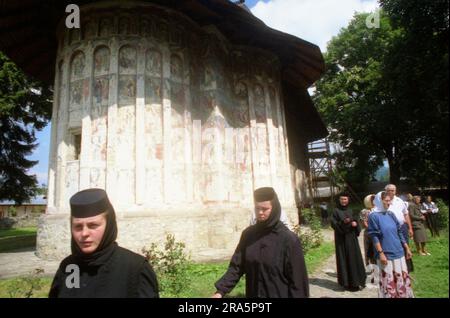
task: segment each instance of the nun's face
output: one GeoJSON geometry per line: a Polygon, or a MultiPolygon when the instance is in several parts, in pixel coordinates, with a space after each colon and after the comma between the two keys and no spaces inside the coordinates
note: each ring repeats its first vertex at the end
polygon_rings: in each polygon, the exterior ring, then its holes
{"type": "Polygon", "coordinates": [[[262,222],[267,220],[269,217],[272,211],[272,206],[271,201],[264,201],[262,202],[256,202],[255,207],[255,215],[258,222],[262,222]]]}
{"type": "Polygon", "coordinates": [[[95,252],[102,240],[105,230],[107,221],[105,213],[96,216],[85,218],[72,218],[72,224],[71,229],[73,238],[83,253],[88,254],[95,252]]]}
{"type": "Polygon", "coordinates": [[[339,201],[341,206],[347,206],[349,203],[349,198],[346,196],[340,196],[339,201]]]}

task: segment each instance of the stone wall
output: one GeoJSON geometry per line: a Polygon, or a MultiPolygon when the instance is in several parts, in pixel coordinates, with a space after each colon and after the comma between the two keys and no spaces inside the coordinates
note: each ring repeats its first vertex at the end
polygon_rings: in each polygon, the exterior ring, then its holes
{"type": "MultiPolygon", "coordinates": [[[[156,211],[137,213],[117,213],[118,233],[118,244],[141,254],[143,247],[149,248],[153,242],[162,248],[167,234],[174,234],[176,241],[186,243],[186,250],[190,255],[192,260],[198,262],[203,261],[226,260],[230,259],[237,245],[242,231],[249,225],[252,211],[247,209],[210,209],[198,210],[156,211]]],[[[44,215],[39,220],[37,246],[38,256],[47,259],[61,260],[70,253],[70,232],[69,215],[64,214],[44,215]]],[[[297,209],[285,209],[291,224],[298,224],[297,209]]]]}

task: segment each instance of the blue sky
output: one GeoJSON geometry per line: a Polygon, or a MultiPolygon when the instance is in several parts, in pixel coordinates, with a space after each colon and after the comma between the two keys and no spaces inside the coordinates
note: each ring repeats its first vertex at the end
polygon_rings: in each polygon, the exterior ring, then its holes
{"type": "MultiPolygon", "coordinates": [[[[267,0],[247,0],[246,4],[251,9],[252,13],[272,28],[294,35],[319,46],[322,51],[326,51],[326,44],[332,37],[338,34],[341,28],[346,26],[353,16],[355,12],[371,12],[378,7],[376,0],[267,0]]],[[[36,134],[39,145],[29,158],[40,162],[28,172],[31,174],[36,174],[38,178],[39,184],[43,183],[47,184],[48,166],[48,161],[50,145],[50,137],[51,125],[49,124],[44,130],[36,134]]]]}

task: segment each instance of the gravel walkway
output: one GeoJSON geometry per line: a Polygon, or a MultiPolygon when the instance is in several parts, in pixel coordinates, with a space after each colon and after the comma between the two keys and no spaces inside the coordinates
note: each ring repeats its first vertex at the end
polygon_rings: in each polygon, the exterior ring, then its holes
{"type": "MultiPolygon", "coordinates": [[[[368,273],[368,279],[366,283],[366,288],[360,291],[352,292],[344,290],[337,282],[336,263],[336,258],[334,254],[324,262],[310,277],[310,293],[312,298],[378,298],[378,291],[377,286],[370,284],[370,279],[368,273]]],[[[323,232],[325,241],[329,241],[334,242],[334,235],[333,231],[329,229],[325,229],[323,232]]],[[[362,233],[359,238],[359,242],[363,254],[363,248],[362,233]]]]}

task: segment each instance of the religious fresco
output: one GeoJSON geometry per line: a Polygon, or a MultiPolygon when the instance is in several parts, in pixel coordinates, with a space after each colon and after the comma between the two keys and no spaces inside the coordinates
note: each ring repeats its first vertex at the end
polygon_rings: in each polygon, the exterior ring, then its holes
{"type": "Polygon", "coordinates": [[[159,17],[155,22],[157,31],[155,33],[156,38],[159,42],[163,42],[163,43],[168,41],[169,33],[169,29],[168,22],[165,18],[159,17]]]}
{"type": "Polygon", "coordinates": [[[243,204],[251,204],[253,187],[282,184],[286,176],[285,149],[279,96],[277,89],[276,66],[270,57],[254,58],[261,52],[241,47],[237,48],[219,40],[215,35],[200,33],[188,23],[182,27],[173,26],[173,17],[163,15],[150,18],[140,15],[136,19],[124,12],[116,19],[110,15],[103,14],[93,19],[87,16],[87,21],[98,21],[97,27],[83,29],[83,36],[93,39],[77,47],[81,50],[88,46],[94,49],[92,65],[86,65],[86,59],[81,51],[76,51],[70,64],[69,101],[69,127],[81,127],[82,117],[90,113],[89,131],[85,133],[90,139],[88,168],[91,186],[106,186],[106,160],[113,160],[111,179],[127,197],[124,206],[134,205],[136,185],[136,140],[143,140],[138,144],[143,147],[143,166],[138,169],[145,172],[144,204],[150,206],[152,202],[171,203],[174,198],[178,203],[190,199],[186,197],[187,189],[193,188],[194,201],[203,202],[225,201],[243,204]],[[142,137],[136,136],[136,105],[138,88],[142,87],[144,96],[143,126],[142,137]],[[273,142],[275,156],[269,153],[268,118],[271,118],[273,142]],[[114,38],[119,49],[113,53],[105,44],[109,37],[114,38]],[[170,120],[164,120],[163,100],[170,101],[170,120]],[[133,44],[136,38],[128,35],[140,33],[139,51],[133,44]],[[275,176],[271,176],[270,156],[275,158],[275,176]],[[107,141],[110,132],[115,144],[107,151],[107,141]],[[164,164],[169,164],[170,176],[164,177],[164,164]],[[117,113],[113,102],[109,100],[110,96],[117,96],[117,113]],[[110,65],[118,66],[118,74],[111,74],[110,65]],[[108,119],[115,123],[113,132],[108,130],[108,119]],[[164,130],[168,132],[169,144],[164,144],[164,130]],[[257,124],[250,128],[250,120],[253,116],[257,124]],[[137,70],[138,60],[142,63],[143,70],[137,70]],[[187,152],[193,158],[193,164],[186,156],[187,152]],[[192,184],[186,184],[192,172],[192,184]],[[170,200],[163,191],[168,188],[170,200]],[[252,163],[253,151],[257,161],[252,163]],[[106,156],[114,153],[114,160],[106,156]],[[163,79],[163,70],[169,72],[163,79]],[[170,127],[164,127],[164,122],[169,123],[170,127]],[[164,163],[166,157],[171,160],[164,163]]]}
{"type": "Polygon", "coordinates": [[[151,49],[147,51],[145,57],[146,61],[145,68],[145,81],[144,85],[145,93],[145,121],[144,125],[145,143],[145,199],[148,204],[163,202],[163,169],[164,149],[163,145],[162,92],[162,55],[159,51],[151,49]]]}
{"type": "Polygon", "coordinates": [[[107,150],[107,116],[102,116],[91,121],[91,156],[92,154],[91,161],[94,162],[106,162],[107,150]]]}
{"type": "Polygon", "coordinates": [[[72,81],[78,78],[82,78],[84,74],[85,66],[85,57],[83,53],[82,52],[78,52],[73,56],[71,64],[71,81],[72,81]]]}
{"type": "Polygon", "coordinates": [[[151,49],[146,52],[146,64],[145,73],[148,75],[157,77],[161,77],[162,75],[162,55],[159,51],[151,49]]]}
{"type": "Polygon", "coordinates": [[[109,94],[109,79],[108,75],[103,77],[98,77],[94,78],[94,83],[93,102],[93,106],[102,105],[107,106],[108,102],[109,94]]]}
{"type": "Polygon", "coordinates": [[[142,18],[140,24],[140,34],[145,37],[151,37],[153,33],[152,30],[152,22],[148,19],[142,18]]]}
{"type": "Polygon", "coordinates": [[[234,127],[249,127],[250,122],[249,113],[248,89],[248,86],[242,82],[238,82],[235,86],[235,94],[237,101],[237,103],[234,108],[233,121],[234,127]]]}
{"type": "MultiPolygon", "coordinates": [[[[136,94],[137,53],[135,48],[130,46],[122,46],[119,51],[119,62],[118,105],[117,120],[116,143],[117,156],[116,157],[116,166],[119,167],[117,182],[124,193],[124,201],[133,204],[135,199],[135,151],[136,143],[135,128],[136,119],[135,114],[136,94]]],[[[122,27],[129,24],[128,18],[122,18],[122,27]]]]}
{"type": "Polygon", "coordinates": [[[254,109],[256,120],[256,127],[252,130],[252,134],[251,138],[256,152],[255,159],[256,157],[255,170],[255,186],[259,187],[262,186],[267,186],[271,184],[270,179],[270,167],[268,135],[267,126],[267,122],[264,90],[261,85],[258,84],[254,86],[254,109]]]}
{"type": "Polygon", "coordinates": [[[175,76],[173,80],[171,79],[170,87],[171,105],[171,132],[170,136],[171,154],[171,176],[170,180],[171,188],[176,191],[172,192],[177,194],[171,199],[175,202],[184,202],[186,199],[186,174],[185,141],[185,109],[186,105],[185,92],[185,87],[174,80],[181,81],[182,71],[182,67],[181,60],[178,61],[171,58],[171,76],[175,76]]]}
{"type": "Polygon", "coordinates": [[[69,44],[72,44],[76,42],[80,41],[81,37],[81,32],[79,28],[72,28],[71,30],[70,28],[69,39],[69,44]]]}
{"type": "Polygon", "coordinates": [[[94,76],[106,74],[109,72],[110,64],[110,50],[106,47],[100,47],[95,50],[94,57],[94,76]]]}
{"type": "MultiPolygon", "coordinates": [[[[110,53],[109,49],[105,47],[101,47],[96,50],[94,54],[94,72],[93,95],[91,109],[91,164],[98,165],[106,167],[107,151],[107,141],[108,131],[107,126],[109,95],[109,75],[98,76],[104,74],[108,74],[110,63],[110,53]]],[[[104,184],[106,181],[106,171],[91,172],[91,186],[94,184],[104,184]]]]}
{"type": "Polygon", "coordinates": [[[145,96],[146,104],[161,104],[162,102],[162,82],[161,78],[157,78],[145,76],[145,96]]]}
{"type": "Polygon", "coordinates": [[[125,46],[120,49],[119,54],[119,73],[122,74],[134,74],[136,73],[137,61],[137,53],[135,48],[129,46],[125,46]]]}
{"type": "Polygon", "coordinates": [[[171,76],[171,80],[166,82],[170,87],[171,113],[171,132],[170,140],[171,162],[170,168],[171,174],[169,182],[171,190],[170,200],[174,202],[184,202],[186,199],[186,183],[185,150],[185,109],[186,105],[185,94],[185,88],[182,83],[183,67],[181,59],[176,55],[172,54],[170,64],[171,76]]]}
{"type": "Polygon", "coordinates": [[[121,17],[119,20],[119,34],[122,35],[126,35],[131,33],[130,26],[130,19],[127,17],[121,17]]]}
{"type": "Polygon", "coordinates": [[[67,163],[66,161],[65,176],[65,187],[64,191],[65,195],[65,201],[68,205],[69,204],[71,196],[72,196],[77,192],[79,191],[79,161],[68,161],[67,163]]]}
{"type": "Polygon", "coordinates": [[[269,89],[269,94],[271,110],[272,116],[271,115],[272,122],[275,128],[278,128],[279,123],[278,116],[278,111],[277,94],[275,88],[271,87],[269,89]]]}
{"type": "Polygon", "coordinates": [[[186,89],[183,84],[183,63],[181,58],[176,54],[171,54],[170,61],[170,82],[166,82],[169,87],[170,85],[171,114],[172,134],[172,160],[179,162],[184,162],[184,136],[186,100],[185,91],[186,89]]]}
{"type": "Polygon", "coordinates": [[[93,188],[98,188],[105,189],[106,187],[106,169],[104,168],[99,168],[95,167],[97,168],[91,168],[90,171],[90,187],[93,188]]]}
{"type": "Polygon", "coordinates": [[[278,109],[278,105],[277,100],[276,91],[273,87],[269,87],[269,95],[270,105],[272,124],[273,146],[276,151],[274,153],[275,163],[277,167],[277,172],[279,169],[279,155],[280,151],[279,146],[280,146],[279,137],[279,130],[278,109]]]}
{"type": "Polygon", "coordinates": [[[69,110],[69,126],[73,127],[74,126],[80,126],[84,108],[88,106],[87,102],[89,95],[89,79],[83,79],[85,80],[80,80],[70,83],[70,90],[69,107],[68,112],[69,110]]]}
{"type": "Polygon", "coordinates": [[[93,21],[88,21],[83,24],[82,25],[83,35],[83,39],[87,39],[86,40],[96,37],[97,30],[96,25],[93,21]]]}
{"type": "Polygon", "coordinates": [[[186,87],[182,84],[171,82],[170,85],[170,92],[172,108],[178,113],[184,114],[184,106],[186,102],[185,93],[186,95],[186,87]]]}
{"type": "Polygon", "coordinates": [[[100,19],[99,26],[99,36],[101,37],[105,37],[114,33],[113,31],[114,27],[112,18],[108,17],[109,18],[104,18],[100,19]]]}
{"type": "Polygon", "coordinates": [[[125,75],[121,75],[120,77],[119,84],[119,106],[133,104],[135,104],[136,96],[136,76],[125,75]]]}
{"type": "Polygon", "coordinates": [[[183,78],[183,64],[182,60],[178,55],[174,54],[172,54],[170,60],[170,65],[171,79],[174,80],[182,80],[183,78]]]}
{"type": "Polygon", "coordinates": [[[214,88],[215,82],[215,74],[211,65],[205,65],[203,75],[203,82],[202,84],[204,89],[210,89],[214,88]]]}
{"type": "Polygon", "coordinates": [[[70,105],[69,110],[72,110],[76,108],[78,109],[82,103],[83,95],[83,80],[79,80],[71,83],[70,100],[70,105]]]}
{"type": "Polygon", "coordinates": [[[178,47],[181,47],[183,43],[184,34],[183,30],[176,26],[176,21],[175,23],[171,22],[173,23],[170,23],[171,29],[170,27],[169,41],[170,45],[178,47]]]}
{"type": "Polygon", "coordinates": [[[266,123],[266,113],[265,104],[264,89],[259,85],[255,85],[254,92],[254,107],[256,119],[256,124],[262,123],[266,123]]]}

